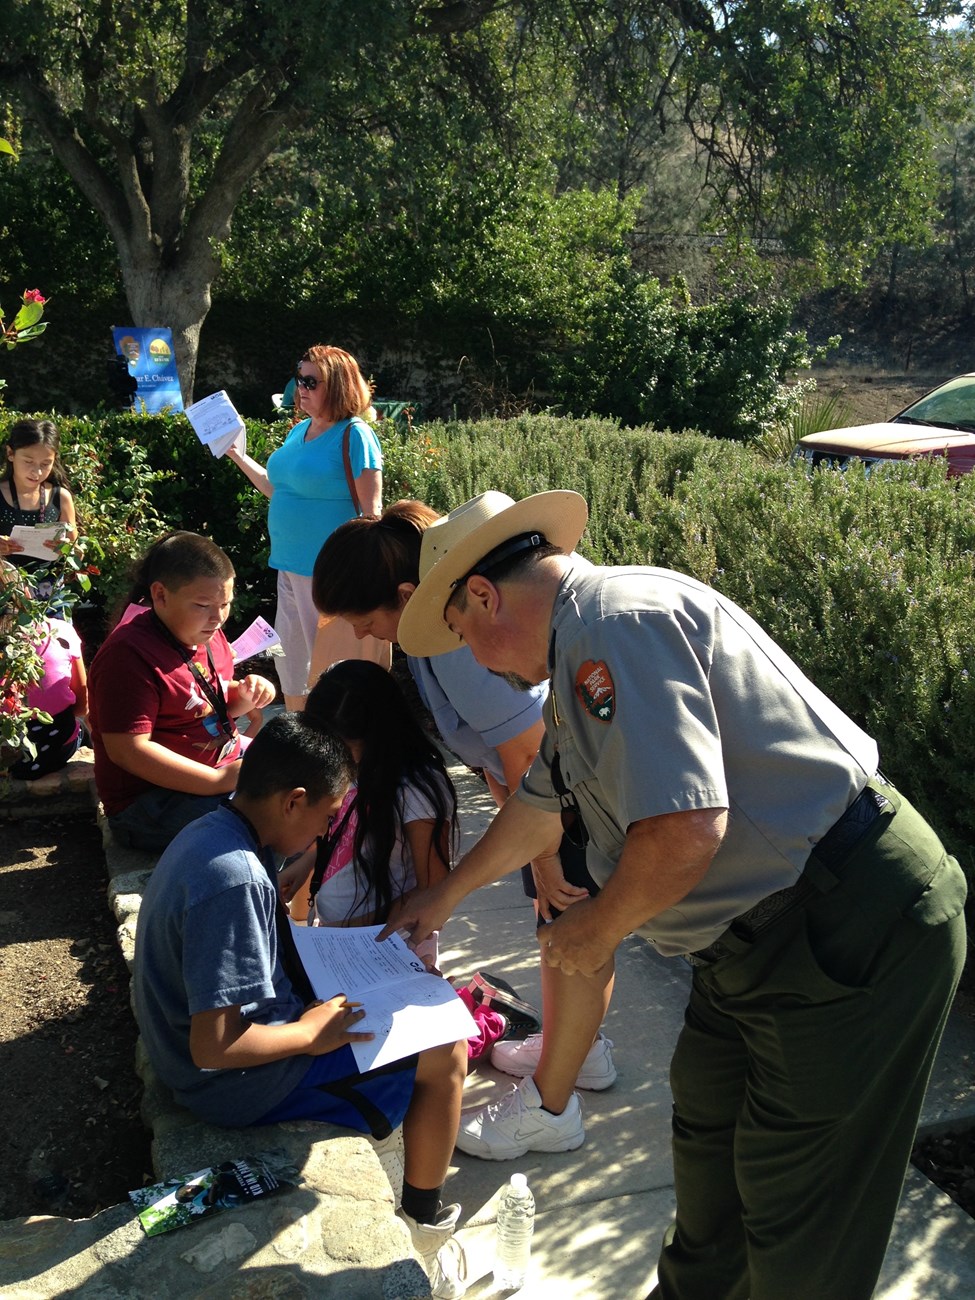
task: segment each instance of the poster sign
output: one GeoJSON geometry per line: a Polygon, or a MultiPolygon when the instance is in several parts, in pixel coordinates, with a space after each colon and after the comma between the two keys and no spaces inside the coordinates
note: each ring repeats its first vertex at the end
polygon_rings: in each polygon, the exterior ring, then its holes
{"type": "Polygon", "coordinates": [[[183,404],[177,371],[171,329],[164,327],[113,327],[112,332],[116,353],[125,357],[130,375],[137,381],[134,409],[152,413],[166,410],[183,411],[183,404]]]}

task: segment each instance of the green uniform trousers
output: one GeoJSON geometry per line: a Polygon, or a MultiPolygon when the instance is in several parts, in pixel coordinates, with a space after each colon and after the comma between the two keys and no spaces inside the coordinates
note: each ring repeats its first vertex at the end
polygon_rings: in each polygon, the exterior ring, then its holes
{"type": "Polygon", "coordinates": [[[964,876],[928,824],[902,796],[878,779],[870,784],[891,801],[844,861],[827,870],[811,858],[805,873],[816,887],[811,898],[749,942],[727,933],[738,951],[695,972],[688,1008],[671,1067],[676,1216],[660,1257],[654,1300],[869,1300],[882,1265],[933,1060],[965,957],[964,876]]]}

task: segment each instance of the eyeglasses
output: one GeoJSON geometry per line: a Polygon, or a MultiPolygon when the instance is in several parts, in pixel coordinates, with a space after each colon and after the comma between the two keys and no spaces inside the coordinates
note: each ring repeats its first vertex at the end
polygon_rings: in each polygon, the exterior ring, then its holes
{"type": "Polygon", "coordinates": [[[295,380],[297,386],[307,391],[314,391],[321,382],[319,378],[313,375],[307,375],[300,373],[296,373],[295,380]]]}
{"type": "Polygon", "coordinates": [[[556,751],[551,766],[551,775],[554,791],[558,796],[561,804],[560,817],[563,833],[573,846],[580,849],[585,848],[589,841],[589,835],[577,801],[566,785],[562,775],[558,751],[556,751]]]}

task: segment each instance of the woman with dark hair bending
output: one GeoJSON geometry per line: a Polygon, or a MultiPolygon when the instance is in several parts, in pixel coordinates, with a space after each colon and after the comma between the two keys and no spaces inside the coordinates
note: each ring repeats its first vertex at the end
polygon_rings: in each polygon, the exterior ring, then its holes
{"type": "MultiPolygon", "coordinates": [[[[305,721],[344,740],[356,765],[356,778],[320,846],[279,874],[280,889],[296,920],[305,915],[304,883],[309,880],[308,923],[343,926],[385,923],[412,891],[440,882],[451,868],[457,801],[438,748],[419,726],[400,687],[389,673],[368,661],[345,660],[323,674],[307,698],[305,721]]],[[[422,954],[435,963],[435,946],[422,954]]]]}

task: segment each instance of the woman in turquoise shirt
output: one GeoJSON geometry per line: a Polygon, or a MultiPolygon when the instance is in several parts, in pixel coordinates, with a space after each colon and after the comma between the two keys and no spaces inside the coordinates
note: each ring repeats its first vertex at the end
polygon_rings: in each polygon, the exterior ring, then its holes
{"type": "Polygon", "coordinates": [[[381,510],[382,455],[378,440],[364,417],[370,408],[371,390],[353,357],[340,348],[315,344],[300,358],[295,376],[297,421],[282,446],[272,453],[265,468],[248,455],[231,450],[227,455],[269,500],[268,524],[271,543],[270,566],[278,571],[276,629],[285,654],[277,669],[287,709],[302,709],[307,692],[312,652],[323,666],[343,658],[372,658],[388,667],[389,649],[377,642],[359,643],[341,620],[334,620],[324,628],[316,648],[319,619],[311,594],[311,576],[318,551],[337,526],[358,515],[378,515],[381,510]],[[348,430],[351,473],[359,503],[358,513],[351,496],[343,459],[343,442],[348,430]]]}

